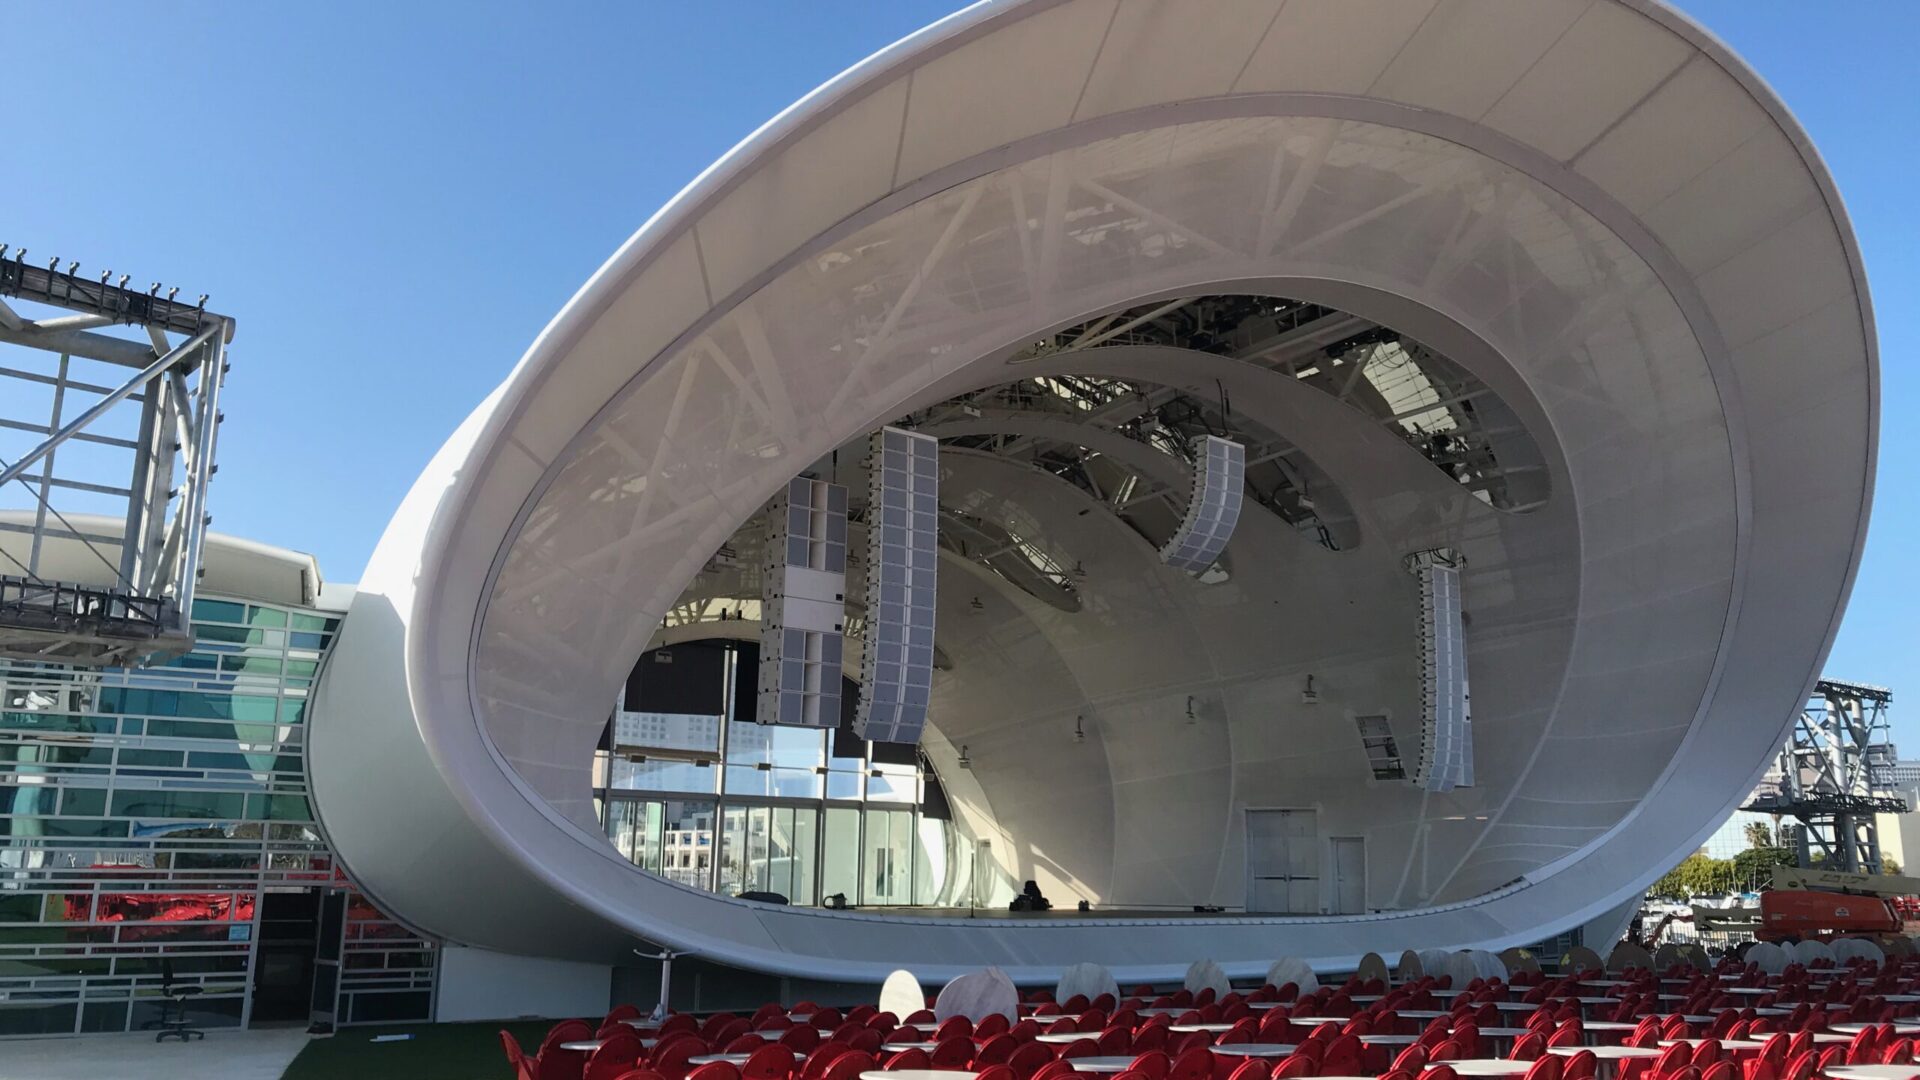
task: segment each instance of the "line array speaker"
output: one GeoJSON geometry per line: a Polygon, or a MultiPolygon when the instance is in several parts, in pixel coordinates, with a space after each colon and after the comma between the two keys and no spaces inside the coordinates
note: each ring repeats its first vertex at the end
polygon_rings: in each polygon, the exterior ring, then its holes
{"type": "Polygon", "coordinates": [[[831,728],[840,720],[847,553],[847,489],[842,486],[799,476],[769,505],[762,582],[763,615],[755,716],[757,723],[831,728]]]}
{"type": "Polygon", "coordinates": [[[1470,787],[1474,784],[1473,751],[1460,572],[1465,562],[1456,552],[1436,548],[1411,555],[1406,563],[1416,579],[1420,595],[1420,621],[1417,650],[1421,671],[1422,705],[1422,744],[1413,783],[1430,791],[1447,791],[1457,787],[1470,787]]]}
{"type": "Polygon", "coordinates": [[[918,743],[927,718],[934,654],[938,519],[938,439],[888,426],[871,436],[867,461],[869,480],[866,598],[867,617],[855,731],[871,741],[918,743]]]}
{"type": "Polygon", "coordinates": [[[1204,439],[1196,458],[1191,495],[1182,522],[1160,551],[1161,558],[1169,565],[1196,574],[1205,571],[1219,559],[1234,531],[1242,508],[1245,468],[1245,447],[1231,440],[1210,435],[1204,439]]]}

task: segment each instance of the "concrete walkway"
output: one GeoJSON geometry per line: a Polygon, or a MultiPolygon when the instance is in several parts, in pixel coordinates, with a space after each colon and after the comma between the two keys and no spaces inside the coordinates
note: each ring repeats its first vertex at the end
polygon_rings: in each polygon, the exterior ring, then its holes
{"type": "Polygon", "coordinates": [[[0,1042],[0,1080],[102,1080],[107,1077],[152,1080],[278,1080],[309,1039],[303,1029],[211,1031],[205,1039],[183,1044],[173,1039],[156,1045],[152,1034],[104,1035],[0,1042]]]}

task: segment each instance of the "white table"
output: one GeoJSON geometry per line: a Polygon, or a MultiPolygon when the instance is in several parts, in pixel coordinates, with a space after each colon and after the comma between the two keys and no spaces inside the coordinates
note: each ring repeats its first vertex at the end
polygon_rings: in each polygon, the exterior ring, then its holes
{"type": "Polygon", "coordinates": [[[1534,1063],[1530,1061],[1518,1061],[1507,1059],[1464,1059],[1433,1063],[1450,1065],[1458,1076],[1512,1076],[1523,1075],[1534,1063]]]}
{"type": "Polygon", "coordinates": [[[1416,1044],[1421,1036],[1413,1035],[1385,1034],[1360,1036],[1360,1041],[1367,1045],[1404,1046],[1416,1044]]]}
{"type": "MultiPolygon", "coordinates": [[[[1082,1040],[1094,1040],[1098,1037],[1093,1034],[1073,1032],[1075,1033],[1060,1033],[1042,1034],[1035,1036],[1035,1040],[1044,1043],[1055,1045],[1069,1045],[1082,1040]]],[[[929,1044],[926,1048],[930,1050],[934,1044],[929,1044]]]]}
{"type": "MultiPolygon", "coordinates": [[[[915,1049],[931,1052],[940,1044],[932,1041],[904,1041],[902,1042],[891,1042],[883,1044],[881,1050],[897,1053],[915,1049]]],[[[1038,1038],[1046,1039],[1046,1035],[1038,1038]]]]}
{"type": "Polygon", "coordinates": [[[1450,1011],[1436,1010],[1403,1009],[1396,1010],[1396,1014],[1402,1018],[1425,1019],[1435,1019],[1447,1017],[1452,1015],[1450,1011]]]}
{"type": "Polygon", "coordinates": [[[860,1080],[971,1080],[975,1074],[969,1070],[907,1069],[890,1071],[882,1069],[863,1071],[860,1075],[860,1080]]]}
{"type": "Polygon", "coordinates": [[[749,1059],[750,1055],[746,1053],[718,1053],[688,1057],[688,1062],[693,1065],[701,1065],[724,1062],[737,1065],[745,1062],[749,1059]]]}
{"type": "Polygon", "coordinates": [[[1433,989],[1427,992],[1438,998],[1453,998],[1461,996],[1468,992],[1463,989],[1433,989]]]}
{"type": "Polygon", "coordinates": [[[1732,987],[1724,989],[1725,993],[1750,996],[1759,996],[1779,993],[1778,989],[1765,987],[1732,987]]]}
{"type": "Polygon", "coordinates": [[[1260,1043],[1242,1043],[1208,1047],[1214,1055],[1257,1057],[1279,1057],[1291,1054],[1296,1050],[1296,1044],[1260,1043]]]}
{"type": "Polygon", "coordinates": [[[1887,994],[1882,996],[1884,1001],[1895,1003],[1907,1003],[1920,1002],[1920,994],[1887,994]]]}
{"type": "Polygon", "coordinates": [[[1196,1032],[1219,1033],[1231,1030],[1234,1025],[1230,1023],[1209,1023],[1179,1024],[1170,1025],[1170,1031],[1187,1033],[1196,1032]]]}
{"type": "Polygon", "coordinates": [[[1860,1065],[1836,1066],[1824,1070],[1824,1075],[1835,1080],[1910,1080],[1915,1077],[1920,1077],[1920,1065],[1860,1065]]]}
{"type": "MultiPolygon", "coordinates": [[[[1135,1059],[1130,1056],[1086,1056],[1084,1057],[1062,1059],[1071,1065],[1076,1071],[1094,1073],[1117,1073],[1125,1071],[1135,1059]]],[[[882,1075],[890,1080],[903,1074],[891,1073],[882,1075]]],[[[862,1080],[875,1080],[863,1073],[862,1080]]],[[[973,1074],[962,1074],[970,1078],[973,1074]]]]}
{"type": "Polygon", "coordinates": [[[605,1040],[599,1039],[570,1041],[559,1044],[559,1048],[563,1050],[589,1053],[598,1050],[605,1040]]]}
{"type": "MultiPolygon", "coordinates": [[[[1844,1033],[1850,1035],[1856,1034],[1869,1027],[1876,1027],[1880,1025],[1861,1022],[1843,1022],[1829,1025],[1829,1031],[1844,1033]]],[[[1920,1022],[1909,1021],[1905,1022],[1897,1022],[1892,1025],[1894,1032],[1901,1034],[1910,1034],[1920,1032],[1920,1022]]]]}
{"type": "MultiPolygon", "coordinates": [[[[1316,1026],[1323,1023],[1334,1023],[1343,1027],[1355,1017],[1311,1016],[1295,1016],[1290,1018],[1292,1023],[1310,1026],[1316,1026]]],[[[1399,1015],[1408,1015],[1404,1012],[1399,1015]]]]}
{"type": "Polygon", "coordinates": [[[1578,985],[1606,987],[1622,987],[1635,985],[1632,981],[1612,979],[1582,979],[1577,981],[1578,985]]]}
{"type": "Polygon", "coordinates": [[[1264,1011],[1290,1007],[1293,1003],[1291,1002],[1265,1001],[1259,1002],[1247,1002],[1250,1009],[1258,1011],[1264,1011]]]}

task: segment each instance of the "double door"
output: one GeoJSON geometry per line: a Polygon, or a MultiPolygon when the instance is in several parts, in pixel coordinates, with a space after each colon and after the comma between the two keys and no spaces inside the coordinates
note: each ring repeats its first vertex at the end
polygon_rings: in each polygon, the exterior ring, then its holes
{"type": "Polygon", "coordinates": [[[1321,912],[1320,845],[1317,828],[1317,814],[1314,810],[1252,809],[1246,810],[1246,843],[1248,884],[1247,909],[1251,913],[1280,914],[1317,914],[1321,912]]]}

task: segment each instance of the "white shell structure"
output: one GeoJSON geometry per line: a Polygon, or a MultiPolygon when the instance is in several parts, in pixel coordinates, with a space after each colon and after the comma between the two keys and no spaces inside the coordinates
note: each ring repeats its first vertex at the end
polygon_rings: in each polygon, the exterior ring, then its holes
{"type": "MultiPolygon", "coordinates": [[[[1687,853],[1748,793],[1819,671],[1850,590],[1868,513],[1877,424],[1877,346],[1859,251],[1832,179],[1802,129],[1756,74],[1708,33],[1658,0],[990,0],[864,59],[753,133],[640,227],[570,301],[416,480],[369,564],[316,692],[309,756],[315,811],[347,868],[382,909],[445,941],[538,956],[620,964],[642,942],[752,971],[876,983],[904,965],[932,983],[994,964],[1022,984],[1050,985],[1073,963],[1100,963],[1122,982],[1179,980],[1195,957],[1218,957],[1223,975],[1258,978],[1278,953],[1333,971],[1386,944],[1493,950],[1536,942],[1620,908],[1687,853]],[[942,426],[940,501],[1050,550],[1078,605],[1050,604],[947,552],[939,575],[938,670],[923,750],[1009,881],[1035,880],[1059,907],[1045,919],[973,919],[746,902],[649,875],[614,849],[596,817],[592,759],[623,681],[712,556],[801,471],[902,417],[942,426]],[[1172,571],[1102,497],[1020,460],[959,445],[969,433],[1050,440],[1135,467],[1144,491],[1185,491],[1191,466],[1139,436],[1075,416],[935,409],[1016,380],[1105,379],[1225,412],[1249,431],[1248,476],[1283,459],[1310,499],[1246,505],[1213,576],[1172,571]],[[1374,718],[1414,754],[1421,714],[1411,554],[1458,554],[1474,748],[1472,786],[1422,793],[1364,747],[1355,718],[1374,718]],[[1355,328],[1386,327],[1446,361],[1503,438],[1505,500],[1434,466],[1433,395],[1378,417],[1338,394],[1375,378],[1359,362],[1329,390],[1326,347],[1355,328]],[[1338,331],[1282,363],[1267,345],[1109,337],[1095,347],[1034,349],[1034,342],[1209,296],[1316,307],[1338,331]],[[1305,808],[1314,858],[1356,860],[1263,895],[1249,870],[1248,821],[1270,808],[1305,808]]],[[[607,139],[645,138],[609,110],[607,139]]],[[[1395,371],[1426,371],[1403,343],[1395,371]]]]}

